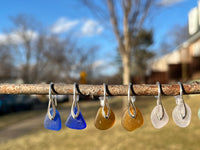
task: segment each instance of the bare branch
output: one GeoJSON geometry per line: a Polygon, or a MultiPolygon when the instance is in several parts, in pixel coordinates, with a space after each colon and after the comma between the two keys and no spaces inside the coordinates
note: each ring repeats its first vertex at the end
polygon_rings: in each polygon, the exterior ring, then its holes
{"type": "Polygon", "coordinates": [[[139,25],[140,30],[142,26],[147,16],[148,16],[149,10],[151,8],[153,1],[154,0],[147,0],[145,4],[144,3],[144,7],[142,11],[144,12],[142,15],[139,25]]]}
{"type": "Polygon", "coordinates": [[[118,25],[118,23],[114,8],[113,0],[107,0],[107,3],[110,14],[110,17],[113,28],[114,33],[116,38],[119,45],[119,50],[121,54],[123,54],[125,50],[124,47],[122,39],[120,33],[118,25]]]}
{"type": "Polygon", "coordinates": [[[130,37],[129,26],[129,22],[128,18],[131,8],[131,0],[124,0],[122,1],[122,5],[124,12],[123,24],[124,34],[124,44],[125,50],[127,54],[128,56],[129,54],[131,49],[130,44],[130,37]]]}

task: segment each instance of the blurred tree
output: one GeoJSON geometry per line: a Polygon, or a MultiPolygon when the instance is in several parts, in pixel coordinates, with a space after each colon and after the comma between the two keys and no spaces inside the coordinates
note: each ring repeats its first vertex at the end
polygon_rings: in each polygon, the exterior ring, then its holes
{"type": "Polygon", "coordinates": [[[113,29],[118,45],[118,50],[121,57],[122,62],[123,66],[123,84],[129,84],[130,80],[130,76],[131,58],[132,50],[134,50],[133,45],[134,47],[133,43],[138,39],[136,38],[138,34],[144,27],[148,17],[149,17],[151,8],[156,5],[154,5],[155,0],[124,0],[118,1],[110,0],[106,0],[108,9],[104,7],[106,6],[105,1],[100,1],[104,4],[98,4],[101,3],[96,1],[82,0],[87,7],[102,20],[104,20],[104,22],[107,22],[108,18],[109,15],[113,29]],[[122,12],[123,14],[120,13],[122,12]]]}
{"type": "Polygon", "coordinates": [[[132,51],[132,55],[133,59],[131,60],[133,60],[131,64],[133,65],[133,75],[138,76],[141,78],[141,82],[145,82],[145,78],[148,65],[149,60],[153,58],[155,54],[151,51],[150,52],[149,48],[153,43],[153,31],[141,30],[135,38],[134,42],[132,44],[134,45],[132,46],[134,50],[132,51]]]}
{"type": "Polygon", "coordinates": [[[23,79],[26,83],[30,83],[31,76],[30,63],[32,54],[34,50],[34,43],[37,36],[36,28],[37,30],[39,27],[38,23],[33,17],[22,14],[10,18],[13,24],[13,27],[10,32],[11,32],[8,37],[9,42],[13,44],[16,49],[20,52],[21,60],[23,59],[22,56],[26,56],[23,58],[25,59],[25,63],[22,68],[23,68],[21,74],[22,72],[23,79]]]}
{"type": "MultiPolygon", "coordinates": [[[[76,41],[70,41],[72,40],[68,38],[64,38],[62,39],[58,37],[60,36],[52,35],[47,36],[45,35],[38,35],[38,37],[36,41],[35,42],[36,46],[35,51],[35,59],[36,59],[33,72],[32,73],[32,79],[34,79],[34,81],[64,81],[69,83],[73,82],[73,78],[78,78],[79,76],[80,71],[84,70],[90,73],[92,69],[91,67],[94,60],[95,62],[95,51],[97,48],[96,46],[92,47],[93,46],[86,48],[87,47],[82,48],[78,46],[77,47],[76,41]],[[89,53],[90,55],[87,54],[89,53]]],[[[89,74],[92,75],[91,73],[89,74]]]]}
{"type": "Polygon", "coordinates": [[[47,32],[38,21],[36,21],[33,17],[25,15],[19,15],[10,18],[13,24],[13,28],[11,28],[7,34],[7,48],[14,53],[15,60],[21,77],[25,83],[41,82],[56,81],[61,81],[72,82],[71,79],[74,78],[78,78],[81,70],[85,70],[87,72],[92,72],[92,64],[95,59],[95,53],[98,48],[97,46],[84,47],[77,44],[76,40],[72,39],[72,36],[62,37],[47,32]]]}
{"type": "MultiPolygon", "coordinates": [[[[148,31],[144,29],[141,29],[141,31],[137,33],[139,34],[133,37],[135,38],[134,41],[130,44],[132,44],[131,59],[131,76],[139,76],[141,80],[141,82],[143,82],[145,81],[145,77],[148,65],[148,61],[152,58],[153,58],[155,54],[148,48],[153,44],[153,34],[152,30],[148,31]]],[[[116,59],[119,64],[119,65],[122,69],[122,65],[120,60],[120,56],[118,55],[116,59]]],[[[121,71],[123,70],[121,69],[120,69],[121,71]]]]}
{"type": "Polygon", "coordinates": [[[0,80],[5,82],[5,80],[11,79],[16,77],[15,70],[16,72],[14,65],[12,54],[11,55],[9,45],[6,45],[1,43],[0,46],[0,69],[1,67],[0,74],[0,80]]]}

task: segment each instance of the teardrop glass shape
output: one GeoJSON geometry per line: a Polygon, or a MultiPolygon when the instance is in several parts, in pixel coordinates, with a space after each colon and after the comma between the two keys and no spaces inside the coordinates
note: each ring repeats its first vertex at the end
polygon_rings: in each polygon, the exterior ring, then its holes
{"type": "Polygon", "coordinates": [[[185,103],[185,107],[184,109],[184,104],[177,105],[174,109],[172,113],[172,115],[173,119],[177,126],[178,125],[179,127],[183,127],[183,128],[188,126],[190,124],[191,118],[191,110],[189,106],[185,103]],[[184,117],[182,112],[185,112],[186,114],[184,117]],[[182,110],[185,109],[185,111],[182,110]]]}
{"type": "Polygon", "coordinates": [[[156,105],[152,111],[151,116],[151,120],[152,124],[155,128],[159,129],[163,127],[168,123],[169,119],[169,118],[164,107],[161,105],[157,105],[157,107],[156,105]],[[162,111],[163,108],[163,113],[162,111]]]}
{"type": "MultiPolygon", "coordinates": [[[[112,110],[110,108],[110,114],[108,118],[104,118],[102,111],[103,111],[103,107],[100,107],[98,110],[95,120],[95,123],[94,124],[97,129],[101,130],[105,130],[110,128],[114,125],[115,121],[115,116],[112,110]]],[[[108,108],[105,106],[104,108],[105,114],[107,114],[108,108]]]]}
{"type": "MultiPolygon", "coordinates": [[[[44,126],[46,129],[58,131],[62,128],[62,125],[60,115],[57,109],[56,110],[56,114],[54,118],[55,119],[50,120],[48,116],[48,115],[47,113],[44,121],[44,126]]],[[[50,108],[50,114],[53,115],[53,108],[50,108]]]]}
{"type": "MultiPolygon", "coordinates": [[[[80,110],[79,109],[79,114],[77,118],[73,118],[72,114],[70,113],[65,123],[65,126],[72,129],[81,130],[86,128],[86,126],[87,126],[83,116],[80,110]]],[[[74,107],[74,111],[76,115],[77,112],[77,107],[74,107]]]]}
{"type": "MultiPolygon", "coordinates": [[[[142,114],[138,108],[136,107],[135,106],[136,110],[136,114],[135,118],[132,118],[129,113],[128,108],[126,109],[122,116],[122,118],[121,123],[124,128],[129,131],[132,131],[140,127],[144,124],[144,122],[142,114]]],[[[133,115],[134,114],[134,110],[133,107],[130,107],[130,111],[133,115]]]]}

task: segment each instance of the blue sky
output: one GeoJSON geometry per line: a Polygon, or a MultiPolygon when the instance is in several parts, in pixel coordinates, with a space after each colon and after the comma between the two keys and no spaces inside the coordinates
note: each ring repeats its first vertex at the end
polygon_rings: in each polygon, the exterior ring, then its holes
{"type": "MultiPolygon", "coordinates": [[[[103,25],[95,18],[91,15],[90,11],[86,8],[81,6],[80,3],[77,3],[78,0],[57,0],[59,1],[51,0],[8,0],[4,1],[1,1],[0,10],[0,39],[5,34],[3,29],[7,29],[12,26],[9,17],[11,16],[15,16],[18,14],[26,14],[31,15],[39,21],[51,32],[59,34],[65,34],[68,32],[75,31],[74,34],[77,38],[77,40],[82,46],[86,45],[95,44],[100,46],[100,50],[98,52],[97,64],[101,64],[106,61],[106,62],[110,62],[116,54],[115,50],[117,45],[115,38],[111,30],[109,30],[103,25]]],[[[161,40],[165,38],[166,33],[174,26],[178,24],[181,25],[187,24],[188,18],[188,14],[189,10],[197,5],[198,0],[161,0],[162,5],[165,6],[159,12],[159,14],[156,14],[152,22],[148,26],[153,28],[154,32],[154,40],[155,42],[152,48],[156,50],[159,48],[159,44],[161,40]]],[[[111,68],[113,71],[117,71],[115,69],[111,68]]],[[[108,67],[109,71],[111,69],[108,67]]],[[[106,68],[104,71],[106,72],[106,68]]]]}

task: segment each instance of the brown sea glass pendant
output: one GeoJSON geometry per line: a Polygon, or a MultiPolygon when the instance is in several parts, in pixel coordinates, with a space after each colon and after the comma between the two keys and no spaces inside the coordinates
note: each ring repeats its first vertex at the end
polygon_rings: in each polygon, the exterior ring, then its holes
{"type": "MultiPolygon", "coordinates": [[[[123,114],[122,118],[121,123],[124,128],[129,131],[132,131],[142,126],[144,122],[142,114],[138,108],[136,107],[135,106],[136,114],[134,119],[129,113],[129,109],[128,111],[129,108],[126,110],[125,111],[123,114]]],[[[130,113],[133,114],[134,114],[134,110],[133,107],[130,107],[130,113]]]]}
{"type": "Polygon", "coordinates": [[[133,84],[129,83],[128,92],[128,107],[125,111],[122,116],[121,123],[124,128],[129,131],[132,131],[142,126],[144,122],[142,114],[138,108],[137,107],[136,108],[134,104],[136,97],[134,96],[130,96],[130,93],[132,85],[133,84]]]}
{"type": "Polygon", "coordinates": [[[108,110],[108,107],[100,107],[98,110],[95,120],[95,124],[94,122],[96,128],[101,130],[105,130],[111,128],[114,124],[115,120],[115,116],[113,112],[110,108],[108,110]],[[103,110],[105,114],[108,114],[108,111],[110,111],[108,117],[105,117],[103,114],[103,110]]]}
{"type": "Polygon", "coordinates": [[[104,130],[108,129],[112,127],[115,121],[115,116],[112,110],[110,109],[109,104],[107,100],[106,93],[106,85],[104,82],[103,86],[104,84],[104,97],[99,97],[101,106],[98,110],[95,120],[94,124],[96,128],[100,130],[104,130]]]}

